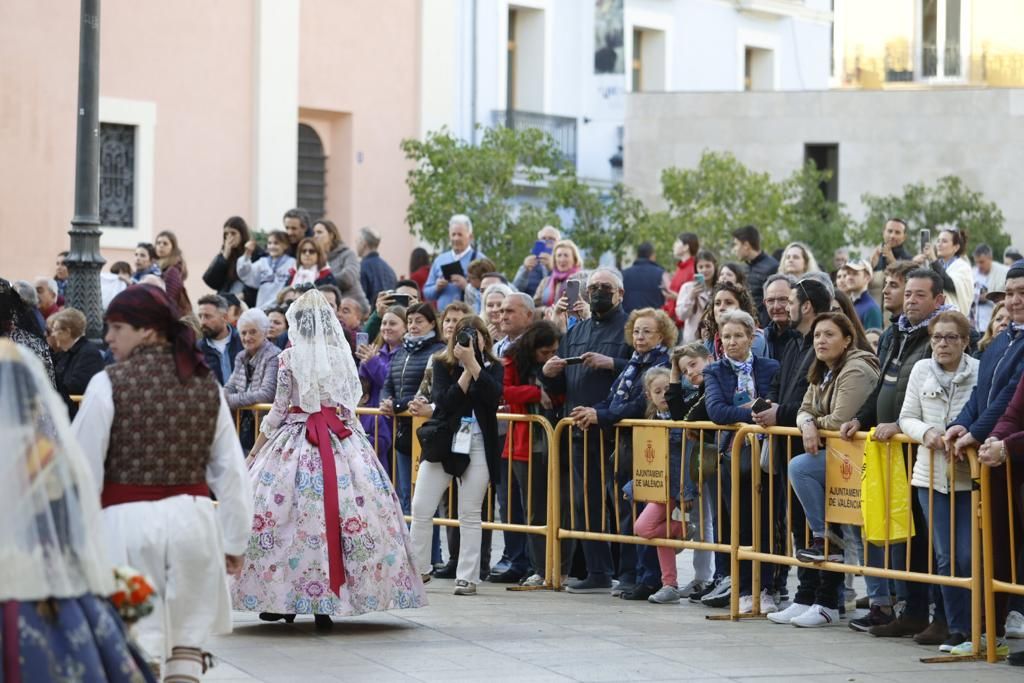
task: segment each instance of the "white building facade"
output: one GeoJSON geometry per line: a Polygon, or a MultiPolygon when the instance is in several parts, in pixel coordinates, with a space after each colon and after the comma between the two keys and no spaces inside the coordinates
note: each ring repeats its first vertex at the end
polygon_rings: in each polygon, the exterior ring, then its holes
{"type": "Polygon", "coordinates": [[[427,0],[422,7],[421,135],[445,126],[465,140],[474,139],[474,126],[512,125],[538,127],[551,133],[582,178],[599,186],[622,179],[622,151],[627,95],[631,92],[687,91],[808,90],[828,88],[831,48],[831,0],[427,0]]]}

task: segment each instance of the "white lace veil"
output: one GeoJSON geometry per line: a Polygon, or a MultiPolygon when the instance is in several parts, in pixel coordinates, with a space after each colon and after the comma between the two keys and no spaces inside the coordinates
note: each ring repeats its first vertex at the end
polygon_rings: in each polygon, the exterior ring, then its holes
{"type": "Polygon", "coordinates": [[[51,386],[41,363],[31,352],[6,340],[0,340],[0,431],[3,447],[0,451],[0,500],[6,506],[0,530],[0,601],[75,597],[89,592],[105,596],[113,593],[113,575],[102,540],[104,534],[98,490],[84,456],[71,434],[66,406],[51,386]]]}
{"type": "Polygon", "coordinates": [[[298,388],[302,410],[309,413],[319,412],[322,403],[329,401],[344,407],[354,414],[362,395],[362,388],[348,342],[334,311],[320,292],[314,288],[290,305],[286,315],[289,325],[289,338],[293,346],[284,353],[289,353],[288,364],[298,388]]]}

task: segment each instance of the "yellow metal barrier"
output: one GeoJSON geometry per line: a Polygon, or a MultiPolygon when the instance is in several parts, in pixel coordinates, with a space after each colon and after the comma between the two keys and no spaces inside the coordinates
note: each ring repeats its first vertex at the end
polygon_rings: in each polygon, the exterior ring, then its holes
{"type": "Polygon", "coordinates": [[[1016,541],[1017,529],[1014,516],[1021,503],[1015,491],[1012,459],[1007,458],[1003,472],[998,472],[998,479],[1005,479],[1005,499],[1000,485],[1004,482],[992,483],[993,475],[999,468],[981,466],[981,482],[983,549],[985,622],[985,630],[988,635],[986,657],[988,662],[995,662],[998,658],[996,653],[997,639],[993,636],[997,632],[996,593],[1024,596],[1024,585],[1018,585],[1018,547],[1016,541]],[[1006,515],[1008,538],[1009,544],[1001,551],[1009,553],[1010,581],[995,578],[996,551],[995,524],[999,514],[1006,515]]]}
{"type": "MultiPolygon", "coordinates": [[[[730,553],[730,544],[705,540],[681,539],[670,538],[671,525],[666,523],[665,538],[643,538],[633,534],[616,533],[608,529],[607,469],[611,464],[613,477],[619,469],[620,430],[638,427],[651,427],[665,429],[684,429],[684,441],[680,472],[680,492],[684,485],[687,462],[685,441],[691,438],[690,433],[697,432],[699,458],[703,459],[707,432],[715,433],[714,442],[718,443],[720,433],[736,431],[736,426],[723,426],[708,422],[692,422],[657,420],[623,420],[615,426],[615,445],[610,464],[605,452],[604,431],[599,429],[598,463],[601,497],[600,530],[593,530],[597,520],[592,520],[589,513],[590,503],[590,430],[584,431],[581,437],[574,437],[575,428],[571,419],[565,418],[556,425],[554,437],[560,447],[563,434],[568,430],[568,452],[565,456],[568,465],[570,514],[568,528],[562,526],[561,466],[552,468],[549,498],[556,500],[551,519],[557,525],[553,530],[553,567],[559,567],[561,561],[559,540],[566,539],[633,544],[730,553]],[[582,438],[581,475],[583,519],[577,521],[573,446],[574,438],[582,438]],[[582,529],[578,528],[578,521],[582,521],[582,529]]],[[[697,501],[699,531],[703,536],[704,522],[704,487],[703,468],[698,466],[697,501]]],[[[722,474],[720,466],[716,471],[716,479],[718,514],[714,517],[721,521],[722,491],[722,474]]],[[[617,479],[612,487],[617,527],[621,528],[618,510],[619,487],[617,479]]],[[[634,523],[636,518],[636,506],[634,502],[631,506],[634,523]]],[[[722,538],[722,530],[720,522],[715,538],[722,538]]],[[[561,587],[560,575],[554,584],[556,589],[561,587]]],[[[666,499],[667,512],[671,511],[670,501],[666,499]]],[[[666,468],[665,473],[667,478],[670,468],[666,468]]],[[[558,453],[560,464],[563,454],[558,453]]]]}
{"type": "MultiPolygon", "coordinates": [[[[739,546],[739,516],[732,517],[732,555],[734,583],[730,613],[732,619],[760,616],[760,563],[765,562],[895,580],[910,581],[961,588],[971,592],[972,626],[971,638],[976,655],[969,657],[958,656],[922,658],[924,662],[980,660],[981,616],[982,597],[985,592],[982,579],[981,492],[977,486],[971,488],[971,508],[974,519],[971,526],[972,560],[971,576],[956,576],[955,547],[955,505],[950,505],[951,552],[950,576],[936,574],[933,567],[934,509],[933,505],[934,489],[929,488],[929,524],[927,530],[917,529],[915,533],[928,533],[928,572],[910,571],[911,558],[910,541],[906,542],[906,564],[903,570],[888,567],[890,541],[884,543],[885,557],[883,568],[867,566],[867,542],[863,566],[834,562],[804,563],[793,556],[788,547],[792,537],[791,516],[787,515],[786,531],[787,549],[785,554],[775,552],[770,548],[764,553],[760,547],[762,519],[761,520],[762,470],[758,463],[752,462],[751,473],[754,478],[751,488],[753,519],[752,546],[739,546]],[[752,587],[753,609],[751,615],[739,615],[738,592],[735,588],[740,561],[752,560],[752,587]]],[[[770,440],[776,437],[801,437],[800,429],[784,427],[764,428],[746,424],[738,432],[733,447],[732,470],[732,486],[733,508],[738,510],[740,473],[739,453],[745,439],[750,435],[764,435],[770,440]]],[[[968,454],[972,480],[977,482],[981,473],[976,453],[972,451],[968,454]]],[[[910,496],[914,496],[914,487],[909,485],[912,477],[913,457],[909,454],[905,459],[910,496]]],[[[919,445],[901,433],[886,443],[919,445]]],[[[820,431],[821,438],[839,438],[838,432],[820,431]]],[[[774,466],[769,466],[769,491],[774,483],[774,466]]],[[[891,488],[887,491],[886,512],[891,508],[891,488]]],[[[908,525],[914,501],[908,500],[908,525]]],[[[930,461],[929,481],[932,481],[934,461],[930,461]]],[[[867,439],[867,433],[857,433],[856,440],[867,439]]],[[[793,457],[792,449],[788,447],[787,464],[793,457]]],[[[995,638],[988,643],[994,656],[995,638]]],[[[953,467],[948,469],[952,491],[953,467]]],[[[774,513],[769,513],[773,524],[775,519],[774,513]]],[[[902,445],[895,453],[903,454],[902,445]]],[[[773,459],[776,449],[770,448],[773,459]]],[[[888,457],[892,457],[893,451],[890,447],[888,457]]],[[[775,501],[770,498],[770,510],[775,501]]],[[[829,542],[826,537],[826,555],[829,542]]],[[[789,501],[793,492],[789,489],[789,501]]]]}

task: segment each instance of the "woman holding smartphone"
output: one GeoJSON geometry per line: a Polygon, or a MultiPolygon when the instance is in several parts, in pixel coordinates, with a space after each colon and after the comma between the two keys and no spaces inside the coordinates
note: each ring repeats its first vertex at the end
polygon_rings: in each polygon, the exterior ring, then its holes
{"type": "Polygon", "coordinates": [[[701,250],[697,252],[696,263],[696,273],[693,280],[682,285],[676,300],[675,313],[675,320],[681,324],[682,342],[687,343],[700,340],[700,323],[711,297],[711,293],[717,283],[717,274],[718,268],[717,259],[714,253],[708,250],[701,250]]]}
{"type": "Polygon", "coordinates": [[[420,461],[412,508],[412,542],[415,562],[425,581],[429,580],[433,514],[453,477],[458,475],[460,483],[459,517],[461,544],[454,595],[475,595],[480,570],[481,512],[488,485],[499,480],[499,462],[501,447],[498,436],[497,411],[502,399],[503,366],[492,353],[492,340],[483,320],[476,316],[468,316],[460,320],[444,351],[434,358],[432,400],[435,406],[434,416],[443,418],[454,436],[450,456],[443,462],[420,461]]]}

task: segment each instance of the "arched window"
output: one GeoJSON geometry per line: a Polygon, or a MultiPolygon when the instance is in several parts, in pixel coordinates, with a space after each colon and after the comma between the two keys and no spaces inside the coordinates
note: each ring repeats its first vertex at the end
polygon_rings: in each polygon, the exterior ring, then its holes
{"type": "Polygon", "coordinates": [[[325,212],[325,195],[326,183],[325,156],[321,139],[313,128],[308,125],[300,123],[298,127],[297,200],[297,206],[307,209],[312,220],[322,218],[325,212]]]}

